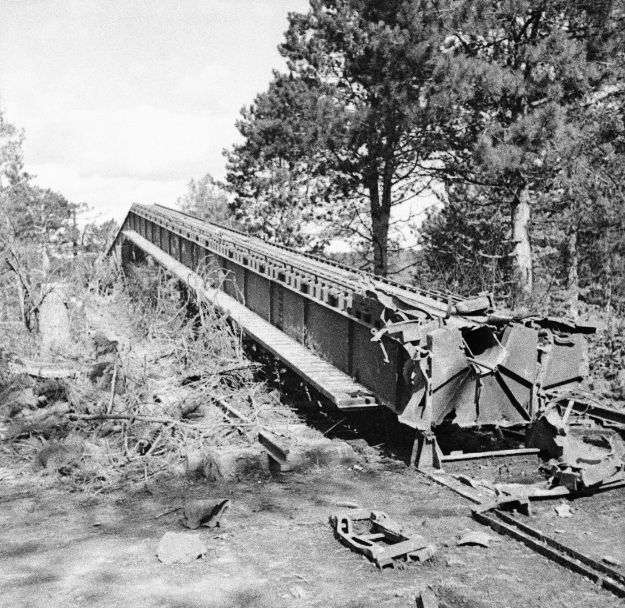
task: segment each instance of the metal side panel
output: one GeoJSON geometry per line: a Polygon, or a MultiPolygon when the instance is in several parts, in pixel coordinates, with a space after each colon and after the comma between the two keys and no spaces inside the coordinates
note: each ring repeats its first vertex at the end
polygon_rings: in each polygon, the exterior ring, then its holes
{"type": "Polygon", "coordinates": [[[180,249],[181,247],[180,256],[180,261],[186,266],[190,269],[194,269],[192,250],[193,244],[188,240],[180,236],[180,249]]]}
{"type": "Polygon", "coordinates": [[[383,339],[382,345],[371,341],[372,334],[370,328],[354,322],[353,327],[352,360],[352,376],[368,388],[375,391],[377,398],[385,404],[395,410],[398,362],[398,344],[390,339],[383,339]],[[388,359],[386,363],[382,346],[384,346],[388,359]]]}
{"type": "Polygon", "coordinates": [[[158,227],[154,222],[150,222],[149,225],[150,228],[149,233],[149,239],[153,244],[157,244],[158,232],[158,227]]]}
{"type": "Polygon", "coordinates": [[[179,262],[180,260],[180,247],[179,238],[177,234],[170,232],[169,242],[170,246],[170,255],[179,262]]]}
{"type": "Polygon", "coordinates": [[[208,286],[200,276],[164,252],[134,231],[123,232],[124,237],[176,276],[209,301],[222,310],[236,322],[247,335],[269,351],[342,410],[356,411],[379,406],[373,394],[363,386],[355,382],[348,376],[275,327],[222,291],[208,286]]]}
{"type": "Polygon", "coordinates": [[[283,286],[273,281],[270,284],[270,322],[275,326],[282,329],[283,325],[283,305],[284,293],[286,290],[283,286]]]}
{"type": "Polygon", "coordinates": [[[245,295],[246,291],[245,284],[245,278],[246,272],[245,268],[236,263],[231,260],[228,260],[229,276],[235,287],[235,293],[232,295],[239,301],[245,304],[245,295]]]}
{"type": "Polygon", "coordinates": [[[283,294],[282,330],[301,343],[305,343],[306,327],[305,311],[307,304],[305,298],[285,287],[283,294]]]}
{"type": "Polygon", "coordinates": [[[588,374],[588,345],[583,335],[574,334],[562,339],[555,339],[549,354],[543,380],[543,386],[545,390],[567,386],[575,386],[588,374]]]}
{"type": "Polygon", "coordinates": [[[347,373],[349,369],[349,319],[323,306],[311,301],[308,307],[308,317],[306,341],[308,346],[315,352],[341,370],[347,373]]]}
{"type": "Polygon", "coordinates": [[[266,321],[270,321],[270,296],[271,284],[269,280],[254,273],[250,272],[247,276],[247,283],[246,304],[248,308],[260,316],[266,321]]]}
{"type": "Polygon", "coordinates": [[[231,261],[220,257],[219,261],[223,274],[223,278],[222,287],[224,292],[228,295],[240,301],[242,298],[242,294],[239,294],[237,287],[236,275],[235,273],[234,266],[231,261]]]}

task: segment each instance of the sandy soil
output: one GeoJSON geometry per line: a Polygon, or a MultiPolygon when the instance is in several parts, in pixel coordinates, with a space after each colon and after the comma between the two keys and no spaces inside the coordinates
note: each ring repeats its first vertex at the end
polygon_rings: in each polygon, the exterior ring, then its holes
{"type": "MultiPolygon", "coordinates": [[[[13,469],[5,453],[0,501],[0,605],[15,607],[199,607],[347,606],[351,607],[414,606],[418,588],[429,584],[438,597],[441,606],[471,608],[562,606],[570,608],[622,607],[622,600],[532,552],[513,540],[497,536],[490,548],[455,546],[460,534],[467,530],[486,530],[469,518],[469,503],[446,488],[433,484],[396,461],[363,459],[360,470],[346,467],[319,468],[274,478],[255,478],[217,485],[174,478],[156,480],[146,489],[141,483],[104,495],[90,496],[65,490],[56,479],[13,469]],[[381,571],[337,542],[327,521],[339,501],[353,501],[367,508],[382,510],[407,527],[429,538],[439,550],[431,562],[381,571]],[[155,555],[159,540],[166,531],[182,531],[178,513],[161,514],[182,504],[184,498],[230,498],[233,504],[220,529],[199,531],[209,548],[207,558],[189,564],[170,566],[160,563],[155,555]]],[[[625,536],[621,517],[620,535],[625,536]]]]}

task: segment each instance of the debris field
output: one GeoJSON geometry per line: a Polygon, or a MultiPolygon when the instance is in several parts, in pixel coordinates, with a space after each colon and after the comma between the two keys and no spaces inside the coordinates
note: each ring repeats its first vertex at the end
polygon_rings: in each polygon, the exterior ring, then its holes
{"type": "Polygon", "coordinates": [[[100,278],[75,294],[71,312],[73,348],[44,360],[37,345],[6,340],[2,350],[1,443],[0,457],[1,581],[5,605],[104,606],[441,606],[620,606],[618,594],[478,522],[471,510],[500,509],[624,576],[625,497],[622,479],[622,441],[617,430],[568,422],[566,407],[556,404],[530,428],[543,457],[497,458],[448,463],[444,471],[423,472],[405,465],[380,427],[376,442],[357,433],[343,414],[327,414],[315,396],[300,387],[284,387],[289,377],[279,366],[248,357],[235,327],[208,305],[191,302],[188,295],[154,266],[132,271],[126,280],[100,278]]]}

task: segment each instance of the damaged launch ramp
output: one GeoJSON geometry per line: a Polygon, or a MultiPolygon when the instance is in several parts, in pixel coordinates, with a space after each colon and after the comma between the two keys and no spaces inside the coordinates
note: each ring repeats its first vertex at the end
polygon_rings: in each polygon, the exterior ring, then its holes
{"type": "Polygon", "coordinates": [[[327,377],[340,375],[347,382],[359,387],[354,397],[365,405],[381,404],[396,413],[401,422],[416,431],[414,464],[428,464],[427,451],[435,462],[437,446],[432,431],[443,424],[451,423],[462,427],[523,425],[533,420],[545,404],[547,392],[574,389],[588,372],[585,335],[593,329],[558,318],[514,317],[496,313],[489,293],[469,299],[397,283],[266,242],[260,239],[159,206],[133,205],[111,250],[128,260],[136,250],[151,254],[158,250],[191,273],[209,262],[220,271],[222,279],[212,288],[221,290],[243,310],[248,309],[273,332],[270,343],[287,339],[328,366],[327,377]]]}

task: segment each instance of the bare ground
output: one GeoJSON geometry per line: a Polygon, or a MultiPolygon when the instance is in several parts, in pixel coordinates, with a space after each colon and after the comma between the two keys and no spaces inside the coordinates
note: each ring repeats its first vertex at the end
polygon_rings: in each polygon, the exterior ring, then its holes
{"type": "MultiPolygon", "coordinates": [[[[316,468],[275,478],[254,478],[218,484],[167,477],[125,487],[107,494],[88,495],[67,490],[51,477],[16,469],[5,453],[0,504],[0,583],[3,606],[19,607],[140,606],[194,607],[293,606],[415,606],[415,595],[424,584],[432,587],[442,606],[474,608],[558,606],[577,608],[622,606],[622,601],[589,581],[558,566],[509,538],[497,537],[490,548],[455,546],[461,532],[485,529],[470,519],[468,501],[396,462],[377,458],[361,462],[361,470],[346,467],[316,468]],[[382,571],[335,541],[327,517],[338,509],[335,503],[348,500],[385,513],[434,542],[439,552],[431,562],[382,571]],[[186,565],[166,566],[154,556],[160,538],[166,531],[182,531],[178,512],[161,515],[182,504],[183,498],[231,498],[232,504],[220,529],[199,531],[209,548],[207,558],[186,565]]],[[[621,517],[613,532],[625,538],[625,525],[621,517]]]]}

